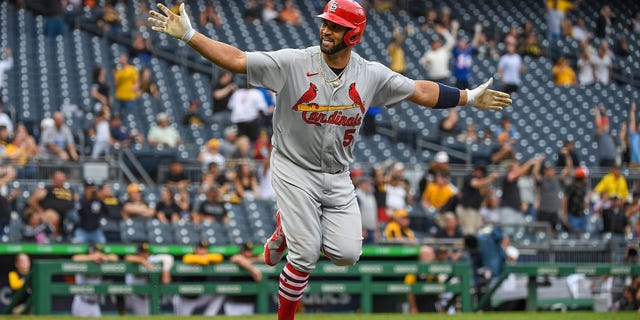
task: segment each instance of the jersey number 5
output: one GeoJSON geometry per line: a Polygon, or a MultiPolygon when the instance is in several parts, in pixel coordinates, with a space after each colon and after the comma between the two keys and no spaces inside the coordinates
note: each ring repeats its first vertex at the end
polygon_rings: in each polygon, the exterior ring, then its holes
{"type": "Polygon", "coordinates": [[[354,129],[348,129],[346,130],[345,131],[343,141],[343,146],[346,147],[350,145],[353,142],[354,138],[354,133],[357,131],[354,129]]]}

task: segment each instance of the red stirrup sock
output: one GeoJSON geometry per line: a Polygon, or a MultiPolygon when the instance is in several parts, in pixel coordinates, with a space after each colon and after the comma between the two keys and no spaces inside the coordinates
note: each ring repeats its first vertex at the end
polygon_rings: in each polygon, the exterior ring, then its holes
{"type": "Polygon", "coordinates": [[[304,290],[308,284],[309,273],[302,272],[294,269],[288,262],[281,272],[279,284],[279,297],[278,320],[293,320],[298,306],[302,298],[304,290]]]}

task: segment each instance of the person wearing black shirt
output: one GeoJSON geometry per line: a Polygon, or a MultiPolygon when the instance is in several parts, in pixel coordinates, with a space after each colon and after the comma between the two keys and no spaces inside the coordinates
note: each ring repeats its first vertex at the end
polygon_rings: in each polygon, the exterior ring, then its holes
{"type": "Polygon", "coordinates": [[[219,223],[224,223],[228,222],[229,218],[223,202],[220,201],[220,193],[218,187],[213,187],[207,191],[207,200],[201,203],[194,217],[198,222],[205,220],[213,221],[219,223]]]}
{"type": "Polygon", "coordinates": [[[9,285],[14,295],[24,288],[25,290],[20,298],[13,305],[12,314],[21,314],[29,312],[26,308],[27,308],[26,302],[31,298],[32,290],[31,285],[31,281],[27,281],[26,277],[29,273],[31,269],[31,258],[25,253],[16,254],[15,261],[15,268],[8,273],[8,279],[9,285]]]}
{"type": "Polygon", "coordinates": [[[178,221],[180,218],[180,213],[182,210],[176,203],[174,197],[174,193],[170,189],[165,187],[161,189],[160,194],[160,202],[156,206],[156,218],[163,223],[172,223],[178,221]]]}
{"type": "Polygon", "coordinates": [[[198,111],[200,104],[198,101],[195,100],[190,102],[187,113],[183,117],[181,122],[183,126],[192,127],[202,127],[206,124],[202,117],[198,111]]]}
{"type": "Polygon", "coordinates": [[[614,195],[611,200],[611,206],[608,208],[602,210],[603,226],[603,232],[609,232],[613,234],[613,235],[622,236],[630,232],[629,223],[625,211],[625,199],[618,198],[618,196],[614,195]]]}
{"type": "Polygon", "coordinates": [[[54,226],[56,230],[54,231],[53,236],[57,236],[63,234],[62,229],[62,222],[75,207],[75,193],[66,185],[67,181],[66,173],[60,171],[55,171],[51,177],[51,185],[36,190],[28,200],[29,206],[35,210],[37,214],[41,215],[43,221],[49,223],[54,226]]]}
{"type": "Polygon", "coordinates": [[[480,210],[484,197],[488,192],[488,188],[493,181],[499,177],[499,174],[494,172],[487,176],[487,169],[483,166],[476,166],[473,170],[465,179],[460,193],[458,205],[456,208],[456,213],[460,223],[461,231],[465,234],[474,234],[482,225],[482,217],[480,210]]]}
{"type": "Polygon", "coordinates": [[[100,219],[109,215],[107,207],[98,196],[98,193],[94,182],[90,180],[86,180],[84,183],[84,196],[79,200],[80,206],[78,213],[80,219],[77,227],[74,232],[74,237],[73,241],[76,243],[89,243],[98,244],[105,243],[106,239],[100,223],[100,219]]]}
{"type": "Polygon", "coordinates": [[[165,178],[165,182],[167,187],[175,189],[179,189],[186,188],[190,183],[190,181],[184,170],[183,164],[177,161],[172,161],[169,166],[169,170],[165,178]]]}
{"type": "Polygon", "coordinates": [[[229,113],[228,104],[230,98],[237,88],[237,86],[233,80],[233,74],[228,71],[222,71],[219,76],[217,82],[214,87],[213,92],[213,110],[214,114],[221,113],[229,113]]]}

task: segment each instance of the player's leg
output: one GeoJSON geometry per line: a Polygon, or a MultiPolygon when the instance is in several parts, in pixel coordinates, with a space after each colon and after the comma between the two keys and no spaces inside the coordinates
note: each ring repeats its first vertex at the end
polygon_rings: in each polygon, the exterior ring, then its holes
{"type": "Polygon", "coordinates": [[[176,315],[185,316],[192,315],[193,311],[196,307],[196,298],[189,298],[183,297],[179,295],[175,295],[173,299],[174,311],[176,315]]]}
{"type": "Polygon", "coordinates": [[[203,313],[203,315],[208,316],[213,316],[218,315],[219,312],[225,300],[225,296],[223,295],[207,295],[207,306],[203,313]]]}
{"type": "Polygon", "coordinates": [[[324,189],[331,190],[323,200],[323,213],[321,217],[322,233],[322,251],[334,264],[342,266],[353,265],[358,261],[362,250],[362,220],[354,189],[348,174],[348,172],[337,175],[331,175],[331,178],[324,179],[329,183],[324,189]]]}
{"type": "Polygon", "coordinates": [[[281,223],[281,219],[280,210],[276,214],[276,224],[275,229],[273,233],[267,240],[265,244],[264,249],[265,263],[271,266],[278,264],[283,258],[285,254],[286,246],[286,238],[283,231],[281,223]]]}

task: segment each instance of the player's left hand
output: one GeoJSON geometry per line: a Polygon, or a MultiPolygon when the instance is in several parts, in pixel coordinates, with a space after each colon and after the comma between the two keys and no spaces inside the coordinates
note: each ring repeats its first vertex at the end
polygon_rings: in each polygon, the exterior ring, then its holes
{"type": "Polygon", "coordinates": [[[191,25],[189,17],[185,10],[184,3],[179,6],[180,15],[174,14],[171,10],[159,2],[157,6],[165,15],[152,10],[148,12],[152,17],[148,17],[148,21],[152,23],[152,30],[164,33],[181,40],[188,43],[195,34],[195,31],[191,25]]]}
{"type": "Polygon", "coordinates": [[[466,104],[475,107],[479,109],[484,109],[501,111],[505,107],[511,104],[512,101],[509,94],[499,91],[488,89],[493,83],[493,78],[490,78],[488,81],[476,88],[471,90],[467,90],[468,97],[467,99],[468,103],[466,104]]]}

